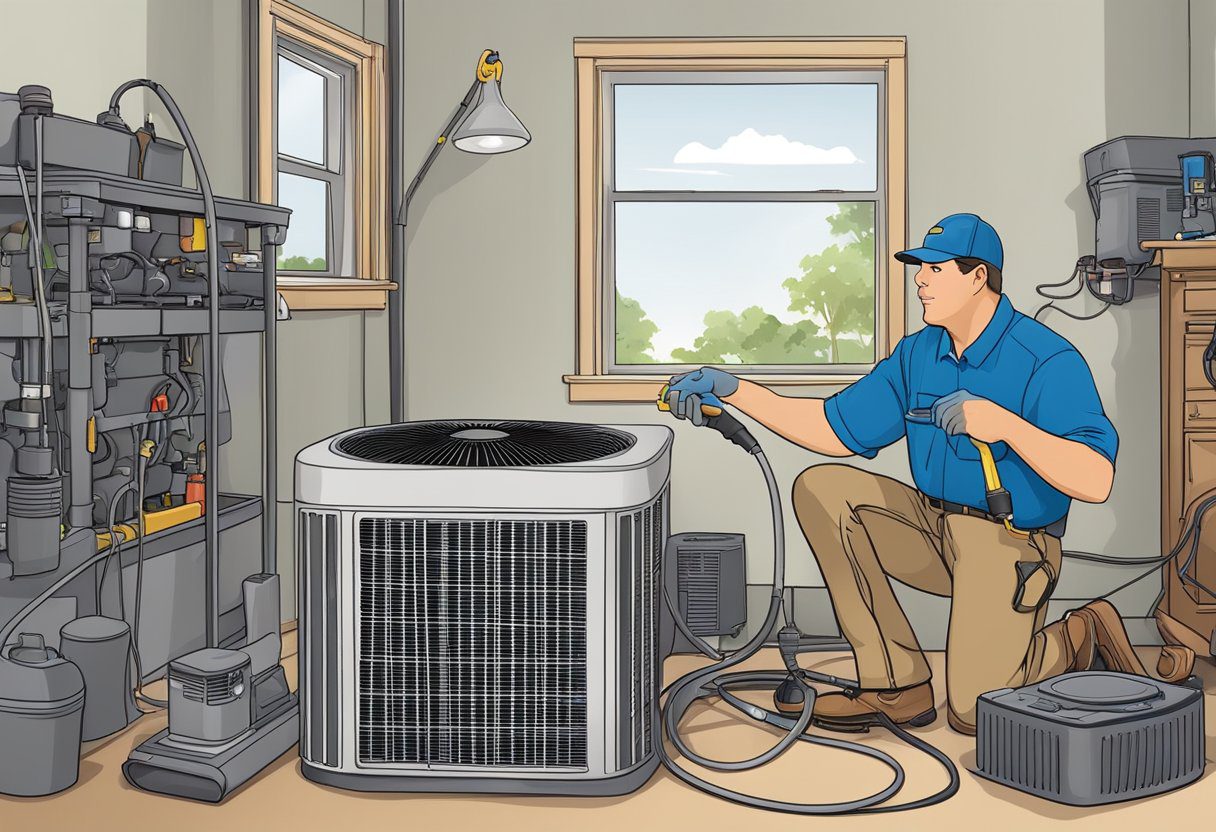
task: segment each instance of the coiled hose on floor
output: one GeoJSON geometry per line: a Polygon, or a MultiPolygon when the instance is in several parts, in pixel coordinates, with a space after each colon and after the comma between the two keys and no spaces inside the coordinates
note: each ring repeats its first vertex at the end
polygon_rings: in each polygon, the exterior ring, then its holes
{"type": "MultiPolygon", "coordinates": [[[[676,777],[700,791],[738,804],[773,811],[804,815],[878,814],[922,808],[945,801],[959,789],[959,770],[945,753],[895,724],[880,711],[877,721],[908,745],[932,757],[947,771],[950,783],[933,795],[906,803],[882,806],[902,789],[906,775],[900,763],[884,751],[854,742],[806,734],[810,725],[816,693],[808,682],[817,682],[856,692],[859,683],[798,667],[795,652],[781,650],[786,671],[729,671],[758,653],[782,612],[785,574],[784,527],[781,502],[772,468],[759,444],[738,420],[721,408],[702,407],[706,424],[753,455],[762,470],[770,499],[774,540],[774,577],[768,610],[763,623],[745,645],[725,657],[692,634],[668,591],[662,596],[679,628],[715,662],[682,675],[665,689],[666,700],[655,708],[665,736],[682,757],[711,770],[731,772],[750,770],[771,762],[799,741],[859,754],[880,761],[892,771],[892,780],[884,789],[869,796],[825,804],[794,803],[745,794],[711,782],[681,767],[660,740],[657,751],[665,767],[676,777]],[[716,696],[754,720],[786,730],[786,734],[768,751],[746,760],[725,762],[711,759],[692,751],[679,733],[681,721],[694,702],[716,696]],[[803,710],[796,720],[747,702],[734,693],[740,690],[774,689],[790,678],[803,691],[803,710]]],[[[662,587],[667,587],[667,574],[673,566],[665,556],[662,560],[662,587]]]]}

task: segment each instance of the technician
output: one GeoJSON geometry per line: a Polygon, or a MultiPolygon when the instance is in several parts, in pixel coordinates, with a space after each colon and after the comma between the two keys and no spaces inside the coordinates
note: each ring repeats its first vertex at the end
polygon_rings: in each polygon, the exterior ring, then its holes
{"type": "MultiPolygon", "coordinates": [[[[827,399],[785,397],[711,366],[671,378],[668,401],[677,416],[701,422],[700,402],[716,396],[796,444],[823,455],[872,457],[905,435],[914,486],[849,465],[833,463],[810,466],[795,479],[792,498],[796,516],[827,584],[841,631],[854,649],[861,696],[831,693],[815,698],[814,721],[824,727],[856,730],[873,723],[879,710],[899,724],[926,725],[936,718],[930,668],[888,578],[952,600],[946,652],[948,723],[959,732],[975,734],[976,696],[989,690],[1026,685],[1067,671],[1088,669],[1099,655],[1109,669],[1146,675],[1114,607],[1104,601],[1090,603],[1043,627],[1046,606],[1061,565],[1061,538],[1071,500],[1104,503],[1112,490],[1118,437],[1103,409],[1087,362],[1071,344],[1044,325],[1016,311],[1002,291],[1003,246],[995,229],[975,214],[953,214],[928,230],[922,247],[896,253],[898,261],[920,266],[915,278],[926,327],[904,338],[867,376],[827,399]],[[990,445],[1002,483],[1012,497],[1014,530],[988,511],[981,458],[970,437],[990,445]]],[[[777,708],[797,712],[802,704],[778,690],[777,708]]]]}

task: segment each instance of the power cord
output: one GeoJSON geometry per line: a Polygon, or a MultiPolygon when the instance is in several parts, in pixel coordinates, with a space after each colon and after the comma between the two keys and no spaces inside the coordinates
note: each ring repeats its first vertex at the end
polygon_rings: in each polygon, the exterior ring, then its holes
{"type": "MultiPolygon", "coordinates": [[[[1178,571],[1179,579],[1216,599],[1216,593],[1190,574],[1190,570],[1197,556],[1203,519],[1216,504],[1216,492],[1210,494],[1199,503],[1192,518],[1172,550],[1164,555],[1145,558],[1120,558],[1085,552],[1069,551],[1062,552],[1063,556],[1070,559],[1119,566],[1150,566],[1150,568],[1110,590],[1098,596],[1094,600],[1106,599],[1158,572],[1161,566],[1177,558],[1189,544],[1188,554],[1178,571]]],[[[1154,609],[1160,601],[1160,594],[1153,605],[1154,609]]]]}
{"type": "Polygon", "coordinates": [[[137,571],[135,585],[135,602],[133,620],[132,646],[136,665],[137,676],[135,694],[136,699],[155,708],[167,708],[168,701],[154,698],[143,693],[143,680],[144,676],[138,643],[141,618],[141,608],[144,560],[144,544],[147,532],[144,508],[147,465],[155,449],[155,443],[146,439],[140,443],[138,454],[139,461],[137,518],[139,524],[137,542],[137,571]]]}
{"type": "Polygon", "coordinates": [[[1043,312],[1053,309],[1075,320],[1089,320],[1097,317],[1105,312],[1110,306],[1109,301],[1096,313],[1084,316],[1079,316],[1055,305],[1055,301],[1075,298],[1084,291],[1084,270],[1094,264],[1094,258],[1090,256],[1085,256],[1078,259],[1072,272],[1066,280],[1055,283],[1043,283],[1036,285],[1035,290],[1041,297],[1047,298],[1048,302],[1039,307],[1032,317],[1037,321],[1043,312]],[[1074,290],[1066,294],[1056,294],[1044,291],[1048,289],[1056,289],[1070,286],[1080,275],[1080,281],[1074,290]]]}

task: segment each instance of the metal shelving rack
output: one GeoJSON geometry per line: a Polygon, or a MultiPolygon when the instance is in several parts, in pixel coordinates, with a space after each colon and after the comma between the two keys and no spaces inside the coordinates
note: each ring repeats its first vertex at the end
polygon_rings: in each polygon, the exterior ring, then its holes
{"type": "MultiPolygon", "coordinates": [[[[85,439],[93,409],[89,356],[92,339],[208,334],[209,313],[205,305],[161,306],[151,303],[93,307],[88,268],[89,230],[103,219],[107,205],[142,213],[202,217],[204,212],[203,194],[191,189],[97,172],[49,168],[43,172],[43,222],[46,227],[67,226],[69,301],[51,302],[53,337],[67,340],[68,402],[63,430],[69,438],[71,473],[69,527],[92,529],[92,462],[85,439]]],[[[244,225],[247,233],[256,228],[262,252],[262,307],[220,308],[220,335],[262,332],[261,507],[261,571],[277,574],[276,489],[276,323],[278,303],[276,288],[276,249],[284,240],[291,211],[279,207],[217,197],[215,201],[217,221],[244,225]]],[[[220,646],[220,500],[207,500],[202,520],[205,545],[206,645],[220,646]]],[[[32,302],[0,302],[0,336],[7,338],[37,338],[39,333],[37,312],[32,302]]],[[[12,169],[0,169],[0,206],[21,204],[20,182],[12,169]]],[[[219,446],[208,418],[204,441],[207,449],[207,478],[219,485],[219,446]]],[[[55,573],[27,580],[29,592],[36,594],[77,563],[66,560],[55,573]]],[[[197,520],[177,528],[193,539],[197,520]]],[[[219,360],[204,347],[204,362],[219,360]]]]}

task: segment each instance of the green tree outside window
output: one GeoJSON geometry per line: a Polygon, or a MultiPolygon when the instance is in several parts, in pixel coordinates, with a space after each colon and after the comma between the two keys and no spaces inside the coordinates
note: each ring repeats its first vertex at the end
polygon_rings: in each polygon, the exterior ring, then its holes
{"type": "MultiPolygon", "coordinates": [[[[693,364],[815,364],[872,363],[875,359],[875,244],[873,203],[843,203],[827,220],[834,236],[842,239],[817,254],[804,257],[799,264],[802,274],[782,281],[790,299],[788,309],[807,316],[796,323],[786,323],[757,305],[738,312],[711,309],[703,318],[704,330],[689,347],[672,349],[671,362],[693,364]]],[[[616,363],[621,364],[664,363],[655,357],[652,339],[660,328],[647,317],[639,302],[616,292],[616,363]]]]}

